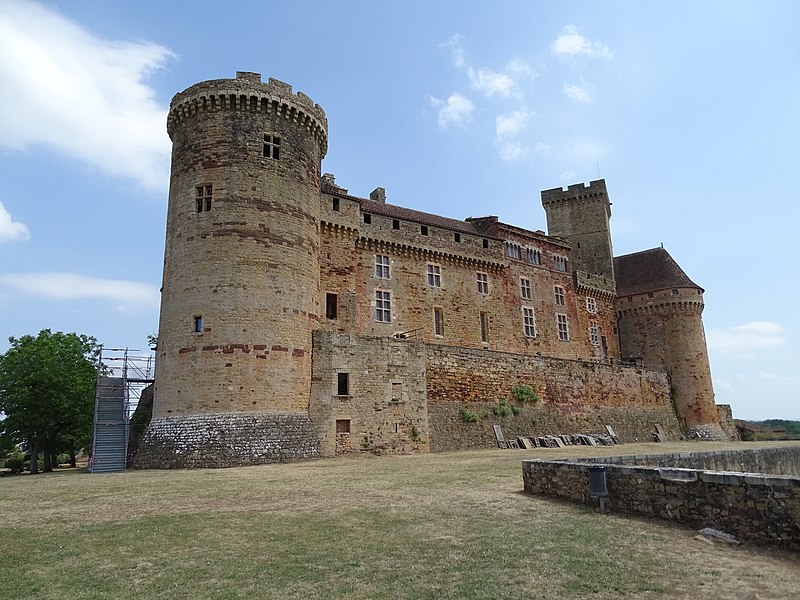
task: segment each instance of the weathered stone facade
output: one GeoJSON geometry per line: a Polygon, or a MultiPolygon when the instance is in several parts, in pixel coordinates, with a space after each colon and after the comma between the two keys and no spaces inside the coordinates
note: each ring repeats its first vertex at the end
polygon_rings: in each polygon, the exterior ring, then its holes
{"type": "MultiPolygon", "coordinates": [[[[328,174],[321,176],[321,161],[327,150],[327,122],[323,109],[287,84],[252,73],[237,73],[236,79],[206,80],[174,96],[167,123],[173,146],[153,419],[143,452],[154,458],[156,450],[188,456],[202,439],[230,439],[237,427],[258,447],[244,462],[307,455],[313,445],[323,455],[352,451],[415,452],[486,444],[485,436],[452,426],[449,403],[492,402],[508,392],[508,381],[527,379],[541,390],[543,401],[530,416],[550,432],[558,427],[591,428],[613,423],[630,438],[645,439],[656,421],[677,437],[681,426],[716,437],[723,436],[714,404],[700,316],[702,297],[664,305],[659,322],[628,315],[633,308],[621,303],[615,278],[621,269],[611,253],[610,204],[604,180],[541,192],[551,234],[523,229],[490,216],[459,221],[386,203],[386,191],[379,187],[367,198],[351,195],[328,174]],[[313,420],[307,440],[275,433],[271,427],[242,425],[241,415],[313,420]],[[449,376],[464,378],[465,365],[486,378],[465,376],[476,385],[456,398],[449,376]],[[273,440],[301,445],[275,455],[273,440]],[[639,367],[622,366],[628,357],[638,359],[639,367]],[[192,423],[206,433],[194,436],[192,423]]],[[[208,464],[231,462],[229,445],[208,442],[208,464]]],[[[671,280],[648,281],[642,294],[674,287],[671,280]]],[[[196,460],[164,458],[164,466],[195,466],[196,460]]],[[[693,284],[681,287],[680,294],[697,292],[693,284]]],[[[652,312],[647,302],[634,307],[652,312]]]]}

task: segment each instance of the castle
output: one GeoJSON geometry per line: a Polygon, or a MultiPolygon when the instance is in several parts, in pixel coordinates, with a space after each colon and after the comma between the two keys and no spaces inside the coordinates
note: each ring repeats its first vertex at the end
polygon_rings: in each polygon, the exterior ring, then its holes
{"type": "Polygon", "coordinates": [[[424,452],[494,445],[490,424],[497,421],[513,434],[597,431],[611,424],[623,439],[649,440],[655,422],[671,435],[725,440],[713,392],[702,323],[703,289],[691,281],[662,247],[614,258],[609,227],[611,205],[604,180],[541,192],[549,233],[525,230],[491,216],[460,221],[387,203],[384,189],[377,188],[365,199],[350,194],[320,169],[328,144],[326,113],[307,96],[272,78],[265,84],[258,73],[237,72],[236,78],[200,82],[173,97],[167,125],[173,146],[153,415],[136,462],[141,467],[231,466],[366,451],[379,453],[424,452]],[[526,403],[513,396],[518,388],[533,392],[526,403]],[[495,410],[512,404],[513,416],[495,410]]]}

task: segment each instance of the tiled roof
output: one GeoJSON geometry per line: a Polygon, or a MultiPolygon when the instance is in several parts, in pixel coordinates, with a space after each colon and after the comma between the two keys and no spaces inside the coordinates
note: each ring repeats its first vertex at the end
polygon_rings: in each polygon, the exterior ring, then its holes
{"type": "Polygon", "coordinates": [[[366,199],[360,199],[361,209],[364,212],[427,225],[452,231],[461,232],[480,237],[491,237],[480,231],[471,223],[414,210],[390,204],[387,204],[366,199]]]}
{"type": "Polygon", "coordinates": [[[702,290],[702,288],[693,282],[664,248],[655,248],[614,258],[614,267],[618,296],[626,296],[673,288],[690,287],[702,290]]]}

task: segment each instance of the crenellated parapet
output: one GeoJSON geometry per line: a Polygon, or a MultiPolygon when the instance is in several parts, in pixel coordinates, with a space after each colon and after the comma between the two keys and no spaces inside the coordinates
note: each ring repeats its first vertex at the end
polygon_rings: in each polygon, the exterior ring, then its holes
{"type": "Polygon", "coordinates": [[[271,77],[266,84],[261,82],[261,75],[257,73],[237,72],[236,79],[219,79],[206,81],[196,84],[177,94],[172,99],[167,121],[167,131],[171,138],[178,123],[204,112],[227,110],[260,113],[282,117],[307,130],[318,142],[321,157],[326,154],[328,125],[324,110],[302,92],[293,93],[292,86],[271,77]]]}
{"type": "Polygon", "coordinates": [[[552,188],[541,192],[541,200],[543,205],[547,206],[559,203],[581,201],[586,202],[602,200],[608,202],[608,194],[605,180],[593,180],[587,185],[582,183],[570,185],[565,189],[562,187],[552,188]]]}

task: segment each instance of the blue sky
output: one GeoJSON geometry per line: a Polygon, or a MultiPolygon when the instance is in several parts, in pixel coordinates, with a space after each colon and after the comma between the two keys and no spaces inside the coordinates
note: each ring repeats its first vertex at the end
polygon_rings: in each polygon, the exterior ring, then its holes
{"type": "Polygon", "coordinates": [[[0,278],[0,353],[7,348],[7,338],[50,329],[91,334],[108,347],[145,348],[147,335],[157,330],[170,149],[164,121],[171,96],[199,80],[232,77],[238,69],[284,80],[322,104],[329,119],[329,151],[322,168],[353,194],[365,196],[378,185],[386,188],[388,202],[456,218],[491,214],[529,229],[547,229],[538,194],[543,189],[605,177],[613,205],[614,250],[617,255],[664,245],[694,281],[706,289],[704,317],[717,402],[732,404],[737,418],[800,418],[800,365],[797,267],[792,255],[800,218],[796,178],[800,161],[800,35],[800,4],[791,1],[561,2],[302,2],[209,2],[75,0],[68,2],[0,1],[0,278]]]}

